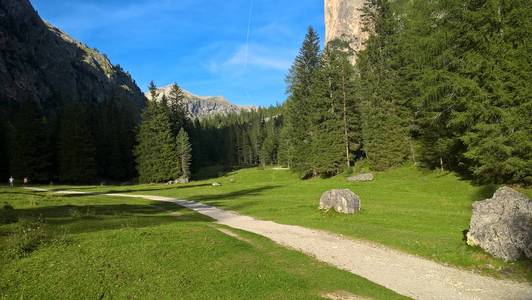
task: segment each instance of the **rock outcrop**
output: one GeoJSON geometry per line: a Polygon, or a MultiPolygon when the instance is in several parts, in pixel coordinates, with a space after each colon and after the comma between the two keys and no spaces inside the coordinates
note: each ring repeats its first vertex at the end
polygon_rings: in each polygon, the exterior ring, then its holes
{"type": "Polygon", "coordinates": [[[73,39],[60,30],[42,20],[31,5],[28,0],[0,0],[0,105],[10,102],[19,102],[25,100],[31,100],[41,104],[45,111],[53,110],[66,101],[99,102],[111,98],[130,103],[140,108],[143,107],[145,99],[141,91],[127,72],[123,71],[120,66],[112,64],[106,56],[91,48],[73,39]]]}
{"type": "MultiPolygon", "coordinates": [[[[326,43],[338,39],[348,42],[351,48],[356,52],[364,49],[364,43],[368,37],[368,33],[363,31],[363,27],[362,14],[360,10],[363,7],[365,0],[325,0],[325,21],[326,35],[325,39],[326,43]]],[[[356,56],[352,56],[352,63],[356,62],[356,56]]]]}
{"type": "Polygon", "coordinates": [[[532,260],[532,201],[522,194],[508,187],[503,187],[496,191],[492,198],[482,201],[478,201],[473,204],[473,213],[469,230],[467,234],[467,243],[472,246],[479,246],[486,251],[494,256],[507,261],[513,261],[525,256],[532,260]]]}
{"type": "Polygon", "coordinates": [[[342,189],[340,190],[331,190],[326,192],[321,196],[320,200],[320,204],[319,208],[322,210],[328,210],[333,209],[339,213],[349,214],[353,214],[361,210],[361,202],[359,197],[349,189],[342,189]]]}
{"type": "MultiPolygon", "coordinates": [[[[232,113],[238,113],[242,111],[249,111],[257,108],[250,106],[240,106],[232,104],[222,96],[197,96],[185,90],[183,91],[188,108],[192,118],[199,118],[217,114],[221,114],[226,115],[232,113]]],[[[160,101],[164,95],[168,97],[170,93],[172,85],[169,85],[158,90],[158,101],[160,101]]],[[[145,95],[147,99],[151,100],[151,97],[148,91],[145,95]]]]}

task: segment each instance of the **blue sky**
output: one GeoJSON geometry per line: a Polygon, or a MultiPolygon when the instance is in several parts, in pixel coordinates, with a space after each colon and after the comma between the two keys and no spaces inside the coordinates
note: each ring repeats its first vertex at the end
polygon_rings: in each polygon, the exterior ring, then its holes
{"type": "Polygon", "coordinates": [[[30,0],[42,17],[77,39],[107,54],[114,64],[119,64],[131,74],[143,91],[151,79],[161,86],[176,82],[185,89],[200,95],[223,95],[236,104],[268,105],[283,102],[285,98],[285,77],[304,37],[307,28],[310,24],[324,37],[323,0],[134,0],[128,1],[110,0],[30,0]],[[248,24],[250,29],[248,44],[248,24]]]}

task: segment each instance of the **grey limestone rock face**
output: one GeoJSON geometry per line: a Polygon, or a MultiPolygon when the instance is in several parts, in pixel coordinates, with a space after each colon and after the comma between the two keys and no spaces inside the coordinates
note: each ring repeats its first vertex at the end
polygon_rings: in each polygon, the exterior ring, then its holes
{"type": "Polygon", "coordinates": [[[532,201],[520,192],[508,187],[502,187],[496,191],[492,198],[482,201],[478,201],[473,204],[473,212],[469,230],[467,236],[467,243],[472,246],[479,246],[487,252],[494,256],[502,259],[506,261],[513,261],[523,257],[532,258],[532,201]]]}
{"type": "Polygon", "coordinates": [[[323,194],[320,199],[320,204],[319,208],[322,210],[328,210],[333,209],[339,213],[349,214],[353,214],[361,210],[361,201],[359,197],[354,193],[350,190],[346,189],[329,190],[323,194]]]}
{"type": "Polygon", "coordinates": [[[62,101],[76,101],[90,103],[98,103],[111,98],[118,99],[121,105],[127,105],[133,107],[139,113],[145,103],[145,97],[129,74],[118,65],[113,65],[104,54],[75,40],[59,29],[42,20],[28,0],[0,0],[0,100],[16,102],[26,100],[31,100],[41,105],[46,112],[55,110],[61,105],[62,101]]]}
{"type": "MultiPolygon", "coordinates": [[[[193,94],[189,91],[183,90],[184,100],[187,105],[191,118],[200,118],[218,114],[224,115],[246,111],[254,110],[257,107],[251,106],[239,106],[232,103],[222,96],[200,96],[193,94]]],[[[170,95],[172,85],[169,85],[158,89],[158,101],[162,100],[163,95],[167,97],[170,95]]],[[[150,93],[145,93],[146,99],[152,100],[150,93]]]]}
{"type": "MultiPolygon", "coordinates": [[[[363,6],[365,2],[364,0],[325,0],[325,10],[326,44],[336,39],[339,39],[348,43],[351,48],[356,52],[358,52],[364,49],[364,44],[368,37],[368,32],[363,31],[363,26],[362,13],[360,10],[363,6]]],[[[352,57],[352,63],[355,63],[356,57],[352,57]]]]}

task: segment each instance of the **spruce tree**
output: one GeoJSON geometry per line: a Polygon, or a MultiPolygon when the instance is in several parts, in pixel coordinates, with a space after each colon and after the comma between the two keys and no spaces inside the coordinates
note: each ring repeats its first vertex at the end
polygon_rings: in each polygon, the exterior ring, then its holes
{"type": "Polygon", "coordinates": [[[314,133],[314,161],[319,163],[318,173],[325,175],[335,175],[343,169],[352,165],[356,152],[360,150],[361,140],[361,129],[360,110],[355,88],[354,75],[354,69],[349,60],[350,53],[346,43],[337,40],[329,42],[322,56],[321,65],[317,72],[313,86],[312,109],[312,126],[316,129],[310,131],[314,133]]]}
{"type": "Polygon", "coordinates": [[[359,71],[358,78],[358,89],[362,107],[362,128],[364,151],[373,169],[382,170],[399,165],[407,159],[410,151],[409,134],[409,126],[412,122],[411,111],[404,101],[408,99],[402,94],[403,80],[398,71],[402,68],[397,39],[397,32],[401,27],[389,1],[377,0],[366,1],[363,11],[364,20],[372,34],[367,42],[367,48],[359,54],[357,66],[359,71]]]}
{"type": "Polygon", "coordinates": [[[0,155],[3,159],[0,160],[0,178],[7,178],[11,176],[9,168],[9,155],[8,151],[9,147],[9,142],[8,138],[10,129],[10,126],[8,126],[7,117],[1,109],[0,111],[0,155]]]}
{"type": "Polygon", "coordinates": [[[312,86],[314,79],[314,74],[320,65],[320,44],[318,35],[312,27],[309,28],[301,48],[290,70],[287,80],[288,87],[287,90],[288,95],[286,116],[291,127],[288,140],[293,151],[291,159],[293,169],[297,171],[304,177],[312,175],[313,171],[308,158],[312,150],[311,140],[312,136],[309,130],[311,125],[310,116],[310,105],[312,94],[312,86]]]}
{"type": "MultiPolygon", "coordinates": [[[[154,183],[177,179],[180,174],[180,163],[176,148],[175,138],[172,132],[170,113],[167,105],[162,104],[152,100],[148,102],[147,106],[142,115],[142,120],[137,137],[137,145],[135,148],[135,154],[137,162],[137,170],[139,174],[139,181],[147,183],[154,183]]],[[[151,87],[152,94],[157,95],[153,85],[151,87]]]]}
{"type": "Polygon", "coordinates": [[[61,181],[71,183],[87,183],[94,182],[97,177],[96,148],[90,125],[90,106],[78,103],[72,103],[65,106],[62,112],[60,122],[58,152],[59,150],[59,177],[61,181]]]}
{"type": "Polygon", "coordinates": [[[13,176],[17,178],[29,177],[29,179],[35,182],[47,182],[50,178],[51,159],[52,157],[51,148],[48,143],[49,139],[45,127],[45,119],[39,107],[39,103],[29,100],[25,100],[21,105],[13,117],[13,127],[10,146],[10,170],[13,176]]]}
{"type": "Polygon", "coordinates": [[[136,108],[132,107],[126,103],[120,101],[121,98],[111,97],[99,105],[94,122],[97,126],[95,135],[97,150],[97,160],[100,176],[107,179],[118,180],[126,180],[135,177],[135,168],[134,159],[132,151],[135,143],[135,133],[134,129],[138,122],[135,120],[136,108]]]}
{"type": "Polygon", "coordinates": [[[180,162],[181,173],[181,177],[185,178],[190,179],[191,176],[190,167],[192,159],[192,149],[187,132],[182,128],[181,128],[176,139],[176,146],[177,154],[179,158],[180,162]]]}
{"type": "Polygon", "coordinates": [[[178,85],[174,83],[171,88],[170,92],[167,98],[168,104],[170,111],[170,116],[172,125],[172,129],[176,137],[181,128],[185,128],[188,127],[189,112],[187,104],[185,102],[185,96],[182,90],[178,85]]]}
{"type": "Polygon", "coordinates": [[[321,57],[321,64],[314,74],[310,100],[309,104],[311,109],[309,114],[311,139],[311,151],[308,158],[309,166],[313,176],[322,175],[333,175],[339,172],[345,161],[345,155],[343,137],[343,132],[342,103],[338,93],[338,69],[335,62],[336,58],[335,55],[330,47],[326,47],[321,57]]]}
{"type": "Polygon", "coordinates": [[[465,1],[461,20],[468,25],[466,33],[457,34],[457,43],[462,51],[463,64],[460,72],[461,76],[474,83],[474,96],[459,101],[466,104],[466,110],[455,114],[453,121],[468,125],[461,139],[468,149],[464,154],[469,161],[469,169],[478,181],[489,183],[517,183],[532,184],[532,102],[531,98],[532,90],[532,62],[530,58],[530,46],[532,42],[532,9],[528,1],[486,1],[485,3],[476,1],[465,1]]]}

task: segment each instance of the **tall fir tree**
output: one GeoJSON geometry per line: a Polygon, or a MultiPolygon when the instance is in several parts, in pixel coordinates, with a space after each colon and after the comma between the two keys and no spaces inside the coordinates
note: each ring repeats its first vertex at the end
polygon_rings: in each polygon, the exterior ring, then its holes
{"type": "Polygon", "coordinates": [[[288,147],[293,150],[291,154],[294,155],[289,159],[292,163],[292,168],[297,171],[304,177],[312,175],[313,171],[308,158],[312,150],[311,141],[312,137],[309,130],[311,125],[310,116],[310,105],[312,94],[312,86],[315,74],[320,65],[320,43],[319,38],[315,30],[310,26],[301,47],[287,78],[288,89],[287,90],[288,95],[286,115],[291,128],[288,140],[291,145],[288,147]]]}
{"type": "Polygon", "coordinates": [[[469,161],[469,169],[480,182],[532,184],[532,86],[532,62],[530,58],[530,46],[532,42],[532,8],[528,1],[468,1],[464,2],[462,18],[468,31],[457,35],[457,43],[463,51],[463,66],[460,72],[462,76],[475,83],[475,97],[470,101],[464,101],[468,109],[457,114],[453,121],[469,125],[461,139],[468,149],[464,154],[469,161]]]}
{"type": "Polygon", "coordinates": [[[312,123],[315,130],[311,130],[315,134],[313,150],[315,150],[314,161],[319,162],[318,174],[327,175],[335,175],[343,169],[351,166],[361,146],[361,121],[359,104],[357,100],[354,77],[354,69],[349,60],[350,52],[345,42],[337,40],[328,43],[322,55],[321,65],[317,72],[313,86],[312,117],[312,123]]]}
{"type": "Polygon", "coordinates": [[[309,120],[310,122],[309,132],[311,133],[311,151],[308,157],[309,166],[313,176],[322,175],[322,176],[333,175],[339,172],[345,163],[345,155],[343,137],[342,99],[338,95],[338,80],[339,74],[336,62],[336,55],[330,46],[326,48],[321,56],[321,64],[314,74],[314,79],[312,85],[312,90],[309,104],[310,108],[309,120]]]}
{"type": "Polygon", "coordinates": [[[99,104],[94,121],[96,125],[96,133],[94,134],[97,148],[97,161],[99,169],[99,173],[102,178],[114,180],[126,180],[135,177],[135,164],[132,150],[135,143],[135,127],[138,122],[134,119],[135,113],[135,108],[130,107],[127,103],[120,103],[118,98],[112,97],[99,104]]]}
{"type": "Polygon", "coordinates": [[[26,177],[35,182],[48,182],[51,178],[51,148],[49,144],[49,138],[46,129],[45,119],[39,107],[39,104],[33,101],[27,100],[22,102],[19,108],[13,117],[12,123],[13,127],[10,146],[10,170],[13,176],[20,178],[26,177]]]}
{"type": "MultiPolygon", "coordinates": [[[[137,138],[137,145],[135,148],[135,153],[137,164],[137,169],[139,176],[139,181],[147,183],[154,183],[177,179],[180,174],[180,164],[176,149],[175,138],[172,131],[169,108],[163,103],[158,103],[154,100],[148,102],[147,106],[142,115],[142,119],[137,138]]],[[[150,84],[150,91],[154,97],[151,99],[157,99],[157,94],[155,85],[150,84]]]]}
{"type": "Polygon", "coordinates": [[[182,127],[177,136],[176,141],[176,148],[178,157],[180,161],[180,173],[181,177],[189,179],[191,178],[191,173],[190,168],[192,160],[192,148],[190,142],[188,133],[182,127]]]}
{"type": "Polygon", "coordinates": [[[189,113],[187,104],[185,102],[185,96],[183,91],[178,85],[174,83],[171,87],[170,92],[168,96],[168,104],[170,111],[170,115],[173,133],[177,136],[181,128],[188,128],[189,118],[189,113]]]}
{"type": "Polygon", "coordinates": [[[400,49],[398,45],[396,32],[402,28],[401,24],[391,7],[390,1],[384,0],[370,0],[365,3],[363,13],[366,29],[372,33],[367,42],[366,49],[359,53],[357,66],[359,71],[358,78],[358,90],[362,105],[362,130],[365,154],[369,161],[372,168],[378,170],[382,170],[402,164],[408,157],[410,152],[409,133],[408,129],[412,119],[410,110],[404,102],[407,98],[401,93],[402,79],[398,72],[401,68],[399,57],[400,49]]]}
{"type": "Polygon", "coordinates": [[[60,120],[58,153],[59,151],[59,177],[61,181],[71,183],[87,183],[94,182],[97,177],[96,148],[90,125],[90,108],[87,104],[73,103],[65,106],[62,112],[60,120]]]}
{"type": "Polygon", "coordinates": [[[8,178],[8,176],[11,176],[9,168],[9,155],[8,151],[9,147],[9,139],[8,139],[10,128],[7,121],[8,119],[4,112],[5,111],[0,110],[0,155],[3,159],[0,160],[0,179],[8,178]]]}

